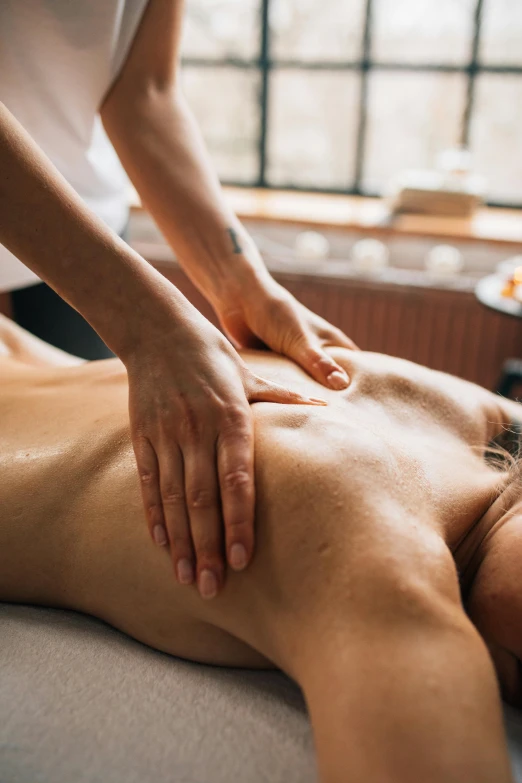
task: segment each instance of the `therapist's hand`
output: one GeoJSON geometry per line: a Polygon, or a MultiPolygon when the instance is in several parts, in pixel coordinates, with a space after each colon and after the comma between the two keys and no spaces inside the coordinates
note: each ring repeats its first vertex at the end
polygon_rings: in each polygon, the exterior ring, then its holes
{"type": "Polygon", "coordinates": [[[236,571],[245,568],[252,556],[254,545],[254,470],[253,421],[249,403],[262,400],[278,403],[321,403],[256,376],[249,369],[226,338],[194,310],[191,318],[143,341],[125,360],[128,373],[131,432],[149,530],[156,544],[169,547],[178,582],[189,585],[196,580],[201,597],[213,598],[224,583],[225,559],[236,571]]]}
{"type": "Polygon", "coordinates": [[[349,386],[349,379],[344,369],[334,361],[325,349],[329,346],[342,347],[356,350],[357,346],[340,330],[306,308],[272,278],[268,276],[254,285],[245,286],[244,294],[225,300],[216,308],[224,330],[236,345],[244,348],[265,346],[295,361],[317,381],[333,390],[340,390],[349,386]]]}

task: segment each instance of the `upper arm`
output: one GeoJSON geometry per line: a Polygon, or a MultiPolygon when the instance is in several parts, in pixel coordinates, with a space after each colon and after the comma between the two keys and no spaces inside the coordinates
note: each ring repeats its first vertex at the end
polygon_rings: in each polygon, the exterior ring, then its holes
{"type": "Polygon", "coordinates": [[[176,83],[180,53],[184,4],[184,0],[149,0],[146,9],[123,67],[111,89],[106,97],[100,112],[105,121],[105,115],[117,104],[126,103],[139,92],[174,90],[176,83]]]}

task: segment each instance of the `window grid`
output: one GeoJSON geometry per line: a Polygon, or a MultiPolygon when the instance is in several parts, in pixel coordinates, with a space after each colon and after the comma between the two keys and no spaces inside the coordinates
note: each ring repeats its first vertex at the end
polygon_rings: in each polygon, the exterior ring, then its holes
{"type": "Polygon", "coordinates": [[[269,76],[271,67],[269,48],[270,43],[269,36],[269,10],[270,0],[261,0],[261,38],[259,66],[261,69],[261,84],[260,95],[261,109],[260,113],[259,148],[259,167],[257,187],[267,187],[266,174],[268,111],[269,76]]]}
{"type": "MultiPolygon", "coordinates": [[[[353,186],[344,188],[304,188],[290,184],[277,186],[283,189],[300,191],[305,189],[312,192],[372,196],[379,195],[361,188],[366,140],[368,83],[369,74],[371,70],[418,72],[460,73],[467,74],[466,98],[462,116],[460,143],[467,144],[473,111],[477,75],[484,73],[522,75],[522,66],[510,65],[486,65],[479,61],[479,52],[484,0],[477,0],[473,14],[473,31],[470,43],[470,58],[467,64],[413,63],[396,61],[376,62],[371,56],[373,0],[366,0],[365,7],[361,59],[341,61],[304,60],[272,58],[270,54],[270,30],[269,17],[271,0],[260,0],[260,45],[258,58],[248,59],[230,57],[220,58],[183,57],[183,64],[192,67],[202,68],[231,67],[257,70],[261,75],[260,98],[260,124],[258,136],[258,175],[256,181],[250,184],[256,187],[270,188],[266,178],[270,74],[273,69],[286,69],[304,71],[340,71],[353,70],[360,73],[360,85],[356,147],[355,176],[353,186]]],[[[488,202],[493,206],[522,208],[522,203],[488,202]]],[[[238,182],[225,182],[230,185],[241,186],[238,182]]]]}
{"type": "Polygon", "coordinates": [[[478,56],[483,6],[483,0],[477,0],[474,16],[474,25],[472,43],[471,57],[468,69],[468,79],[466,103],[464,111],[461,136],[460,140],[461,144],[467,145],[469,138],[469,133],[475,90],[475,82],[478,65],[478,56]]]}

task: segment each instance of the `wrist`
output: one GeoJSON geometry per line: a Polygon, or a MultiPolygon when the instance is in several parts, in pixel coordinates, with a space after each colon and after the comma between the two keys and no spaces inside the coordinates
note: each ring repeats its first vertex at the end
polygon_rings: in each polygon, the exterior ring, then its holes
{"type": "Polygon", "coordinates": [[[127,367],[137,357],[149,354],[160,347],[164,339],[171,343],[177,339],[177,334],[188,321],[198,317],[199,313],[175,286],[154,269],[148,265],[136,270],[120,287],[121,295],[105,308],[107,314],[102,335],[109,346],[127,367]]]}
{"type": "Polygon", "coordinates": [[[237,253],[229,256],[223,260],[221,272],[212,282],[210,289],[206,293],[209,300],[217,312],[246,298],[250,298],[260,292],[265,290],[270,283],[275,284],[252,240],[249,240],[251,247],[244,247],[243,253],[237,253]]]}

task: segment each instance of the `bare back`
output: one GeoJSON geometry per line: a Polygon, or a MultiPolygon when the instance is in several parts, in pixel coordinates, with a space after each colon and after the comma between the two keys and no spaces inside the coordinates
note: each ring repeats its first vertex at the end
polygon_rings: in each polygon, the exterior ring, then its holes
{"type": "Polygon", "coordinates": [[[445,543],[453,550],[488,504],[498,478],[486,465],[480,452],[507,419],[496,397],[472,385],[391,357],[338,350],[334,353],[353,379],[347,392],[328,392],[287,361],[269,354],[248,353],[245,357],[259,374],[329,400],[326,408],[256,404],[256,559],[245,574],[229,574],[223,595],[211,603],[202,602],[195,589],[177,586],[167,552],[154,546],[147,535],[128,430],[126,373],[117,359],[67,368],[33,367],[12,358],[0,358],[1,525],[5,537],[14,520],[39,546],[17,552],[31,578],[12,591],[8,563],[0,578],[1,599],[66,606],[97,615],[142,641],[169,653],[209,662],[245,666],[286,665],[273,639],[314,611],[314,602],[323,615],[325,602],[336,609],[349,597],[351,574],[369,564],[357,558],[358,549],[378,530],[380,541],[401,536],[416,558],[424,558],[430,571],[434,552],[440,553],[441,580],[452,566],[445,543]]]}

